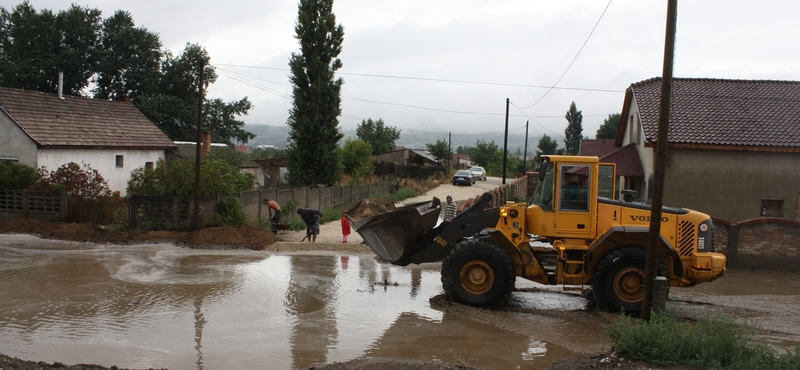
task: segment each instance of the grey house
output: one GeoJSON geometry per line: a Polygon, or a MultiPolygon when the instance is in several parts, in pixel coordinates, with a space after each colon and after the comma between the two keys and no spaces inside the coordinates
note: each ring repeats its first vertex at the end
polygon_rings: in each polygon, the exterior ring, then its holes
{"type": "MultiPolygon", "coordinates": [[[[729,222],[736,222],[763,217],[775,217],[797,221],[800,190],[800,81],[738,80],[674,78],[664,200],[665,204],[695,209],[729,222]]],[[[633,143],[643,168],[643,176],[623,179],[622,187],[637,191],[641,199],[651,198],[648,189],[652,178],[660,101],[661,78],[654,78],[633,84],[627,89],[621,114],[622,120],[615,144],[618,149],[633,143]]]]}

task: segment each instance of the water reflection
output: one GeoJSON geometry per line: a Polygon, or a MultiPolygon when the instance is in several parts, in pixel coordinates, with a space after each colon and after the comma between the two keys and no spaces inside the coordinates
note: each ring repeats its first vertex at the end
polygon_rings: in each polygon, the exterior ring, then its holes
{"type": "Polygon", "coordinates": [[[338,299],[336,287],[334,285],[337,280],[337,270],[339,259],[335,256],[316,257],[308,256],[293,256],[290,261],[291,271],[285,302],[288,312],[292,317],[293,328],[289,339],[292,349],[292,368],[306,367],[316,364],[325,364],[327,357],[328,351],[336,342],[338,335],[336,324],[336,307],[338,299]]]}
{"type": "Polygon", "coordinates": [[[444,313],[431,307],[430,298],[441,293],[439,266],[398,267],[377,262],[372,255],[271,254],[254,251],[196,251],[165,245],[115,246],[57,242],[25,236],[0,235],[0,353],[27,359],[54,361],[70,364],[89,363],[135,368],[210,369],[283,369],[304,368],[368,356],[404,357],[425,360],[438,359],[492,369],[527,368],[554,354],[572,354],[554,345],[507,330],[444,313]]]}

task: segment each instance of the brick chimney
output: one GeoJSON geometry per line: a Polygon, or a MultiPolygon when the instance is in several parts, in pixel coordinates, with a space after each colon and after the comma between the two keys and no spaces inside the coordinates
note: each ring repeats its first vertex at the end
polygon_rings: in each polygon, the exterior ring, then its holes
{"type": "Polygon", "coordinates": [[[117,97],[117,101],[122,102],[130,102],[130,97],[126,95],[120,95],[117,97]]]}
{"type": "Polygon", "coordinates": [[[206,156],[210,153],[211,137],[211,135],[209,131],[204,131],[202,134],[201,156],[205,157],[206,156]]]}

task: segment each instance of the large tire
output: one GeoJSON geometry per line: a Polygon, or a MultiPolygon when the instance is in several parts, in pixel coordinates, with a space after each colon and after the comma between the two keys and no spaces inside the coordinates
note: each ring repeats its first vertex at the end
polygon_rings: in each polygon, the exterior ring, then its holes
{"type": "Polygon", "coordinates": [[[478,239],[469,239],[460,242],[452,249],[443,263],[441,272],[443,287],[447,296],[455,301],[475,307],[494,307],[506,301],[514,289],[516,276],[514,272],[511,259],[507,252],[497,245],[491,242],[478,239]]]}
{"type": "MultiPolygon", "coordinates": [[[[641,311],[644,294],[644,288],[647,252],[644,248],[633,246],[625,246],[612,251],[605,256],[596,267],[592,281],[592,287],[594,295],[599,307],[610,312],[618,312],[623,309],[628,314],[639,315],[641,311]]],[[[663,262],[659,258],[657,270],[657,276],[667,276],[668,272],[663,262]]]]}

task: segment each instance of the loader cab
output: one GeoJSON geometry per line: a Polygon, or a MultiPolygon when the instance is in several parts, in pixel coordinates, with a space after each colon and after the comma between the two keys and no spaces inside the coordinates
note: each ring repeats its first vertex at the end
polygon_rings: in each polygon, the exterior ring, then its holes
{"type": "Polygon", "coordinates": [[[529,225],[529,230],[536,230],[537,234],[545,236],[557,235],[574,238],[590,238],[594,236],[596,226],[594,221],[597,210],[597,199],[601,181],[603,184],[603,193],[613,193],[613,167],[609,168],[600,165],[597,157],[559,156],[544,156],[540,168],[540,180],[529,203],[534,214],[531,220],[535,225],[529,225]],[[610,190],[607,183],[610,176],[611,180],[610,190]]]}

